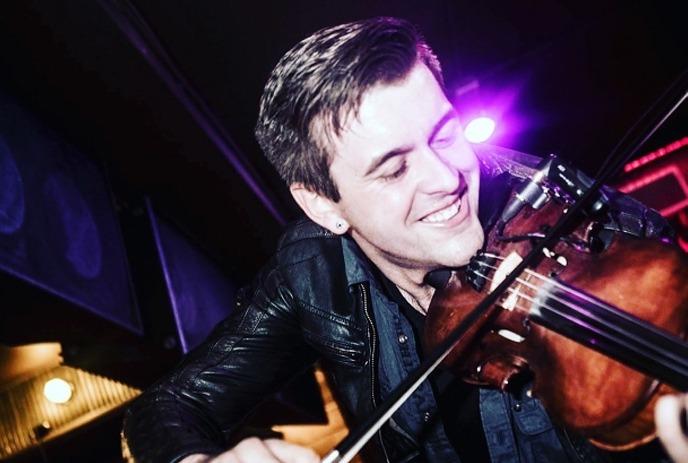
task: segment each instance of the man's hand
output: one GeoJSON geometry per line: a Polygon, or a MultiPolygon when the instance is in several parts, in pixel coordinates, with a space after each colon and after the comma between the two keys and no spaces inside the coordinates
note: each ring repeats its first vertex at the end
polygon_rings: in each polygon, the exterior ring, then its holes
{"type": "Polygon", "coordinates": [[[219,455],[213,456],[196,454],[188,456],[179,462],[182,463],[319,463],[321,458],[311,449],[293,444],[277,439],[270,439],[262,440],[256,437],[252,437],[243,440],[231,449],[219,455]]]}
{"type": "Polygon", "coordinates": [[[675,463],[688,463],[688,437],[684,432],[681,422],[685,417],[685,411],[688,404],[688,395],[683,394],[674,396],[664,396],[659,399],[655,408],[655,419],[657,434],[666,450],[669,455],[675,463]]]}

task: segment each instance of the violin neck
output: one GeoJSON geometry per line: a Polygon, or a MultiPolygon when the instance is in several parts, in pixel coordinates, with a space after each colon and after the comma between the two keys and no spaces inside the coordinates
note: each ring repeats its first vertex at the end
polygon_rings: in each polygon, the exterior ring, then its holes
{"type": "Polygon", "coordinates": [[[655,327],[640,319],[579,290],[560,282],[548,283],[539,294],[531,309],[529,318],[534,322],[627,365],[636,370],[656,378],[681,391],[688,391],[688,345],[680,338],[655,327]]]}

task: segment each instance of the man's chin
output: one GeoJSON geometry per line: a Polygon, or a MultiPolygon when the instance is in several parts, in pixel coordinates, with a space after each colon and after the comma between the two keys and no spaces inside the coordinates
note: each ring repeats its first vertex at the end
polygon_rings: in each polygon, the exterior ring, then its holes
{"type": "Polygon", "coordinates": [[[484,237],[481,228],[480,235],[473,234],[470,241],[464,240],[458,240],[457,244],[458,248],[453,252],[449,252],[449,255],[454,256],[447,260],[449,260],[447,267],[461,267],[467,265],[472,257],[476,255],[483,245],[484,237]]]}

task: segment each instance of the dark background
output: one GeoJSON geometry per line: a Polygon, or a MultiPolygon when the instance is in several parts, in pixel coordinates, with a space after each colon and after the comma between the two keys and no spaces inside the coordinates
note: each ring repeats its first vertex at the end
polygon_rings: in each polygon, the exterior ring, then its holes
{"type": "MultiPolygon", "coordinates": [[[[151,379],[131,372],[157,374],[179,359],[179,340],[174,341],[172,313],[176,298],[165,285],[174,265],[160,261],[162,254],[150,232],[152,222],[180,244],[170,255],[185,256],[202,251],[203,282],[213,278],[220,289],[220,271],[231,283],[213,293],[225,296],[249,279],[272,252],[285,222],[299,214],[282,183],[262,156],[252,134],[261,90],[273,65],[294,44],[319,28],[376,15],[402,16],[417,24],[442,60],[449,94],[466,120],[480,108],[498,117],[498,130],[491,142],[540,156],[554,151],[593,175],[620,138],[688,65],[688,32],[685,2],[577,1],[358,1],[197,1],[101,0],[41,1],[11,0],[0,3],[0,92],[10,97],[101,169],[112,197],[128,258],[134,304],[128,310],[141,310],[143,337],[110,324],[52,296],[40,295],[32,285],[0,277],[0,290],[28,303],[21,314],[0,306],[0,322],[5,323],[0,343],[34,342],[53,332],[62,343],[67,363],[144,387],[151,379]],[[206,109],[233,153],[255,180],[261,194],[273,208],[271,212],[236,171],[226,150],[220,150],[142,54],[170,58],[166,65],[206,109]],[[149,32],[147,44],[133,44],[115,19],[119,13],[149,32]],[[46,306],[55,307],[50,325],[35,315],[46,306]],[[63,319],[73,320],[67,336],[63,319]],[[113,340],[108,345],[93,338],[113,340]]],[[[68,435],[54,461],[118,461],[119,414],[68,435]]],[[[645,153],[688,135],[688,108],[682,107],[643,149],[645,153]]],[[[195,320],[196,305],[222,302],[187,293],[193,309],[185,314],[195,320]]],[[[177,270],[190,267],[178,257],[177,270]]]]}
{"type": "MultiPolygon", "coordinates": [[[[477,96],[488,107],[506,95],[512,99],[494,143],[539,155],[556,152],[592,173],[621,136],[688,63],[688,42],[684,2],[576,1],[404,1],[172,1],[132,1],[179,69],[210,107],[235,143],[237,153],[251,164],[282,215],[291,219],[297,213],[284,187],[263,158],[252,134],[259,96],[270,69],[292,44],[321,27],[375,15],[397,15],[410,19],[422,29],[443,63],[450,94],[477,80],[481,90],[463,96],[472,105],[477,96]]],[[[251,274],[271,252],[281,228],[236,174],[228,161],[206,136],[97,1],[4,1],[0,7],[0,84],[85,153],[103,162],[114,181],[151,195],[158,209],[203,244],[223,265],[241,274],[251,274]]],[[[683,109],[649,145],[648,150],[686,134],[687,110],[683,109]]],[[[454,99],[461,110],[462,95],[454,99]]]]}

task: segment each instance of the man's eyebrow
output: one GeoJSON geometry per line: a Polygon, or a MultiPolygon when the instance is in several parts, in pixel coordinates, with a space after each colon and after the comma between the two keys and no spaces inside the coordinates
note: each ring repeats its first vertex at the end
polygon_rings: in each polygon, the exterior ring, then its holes
{"type": "MultiPolygon", "coordinates": [[[[364,176],[370,175],[386,162],[393,157],[405,154],[411,151],[413,147],[405,147],[396,148],[374,159],[370,166],[365,173],[364,176]]],[[[433,127],[430,138],[432,140],[447,122],[453,119],[458,119],[458,115],[454,108],[447,109],[447,111],[433,127]]]]}
{"type": "Polygon", "coordinates": [[[390,159],[396,156],[402,155],[408,153],[413,149],[410,147],[400,147],[387,152],[384,154],[373,160],[370,166],[365,173],[364,176],[368,176],[377,170],[381,166],[390,159]]]}
{"type": "Polygon", "coordinates": [[[450,108],[434,126],[429,139],[430,140],[434,139],[438,132],[450,121],[454,119],[458,121],[458,114],[454,108],[450,108]]]}

